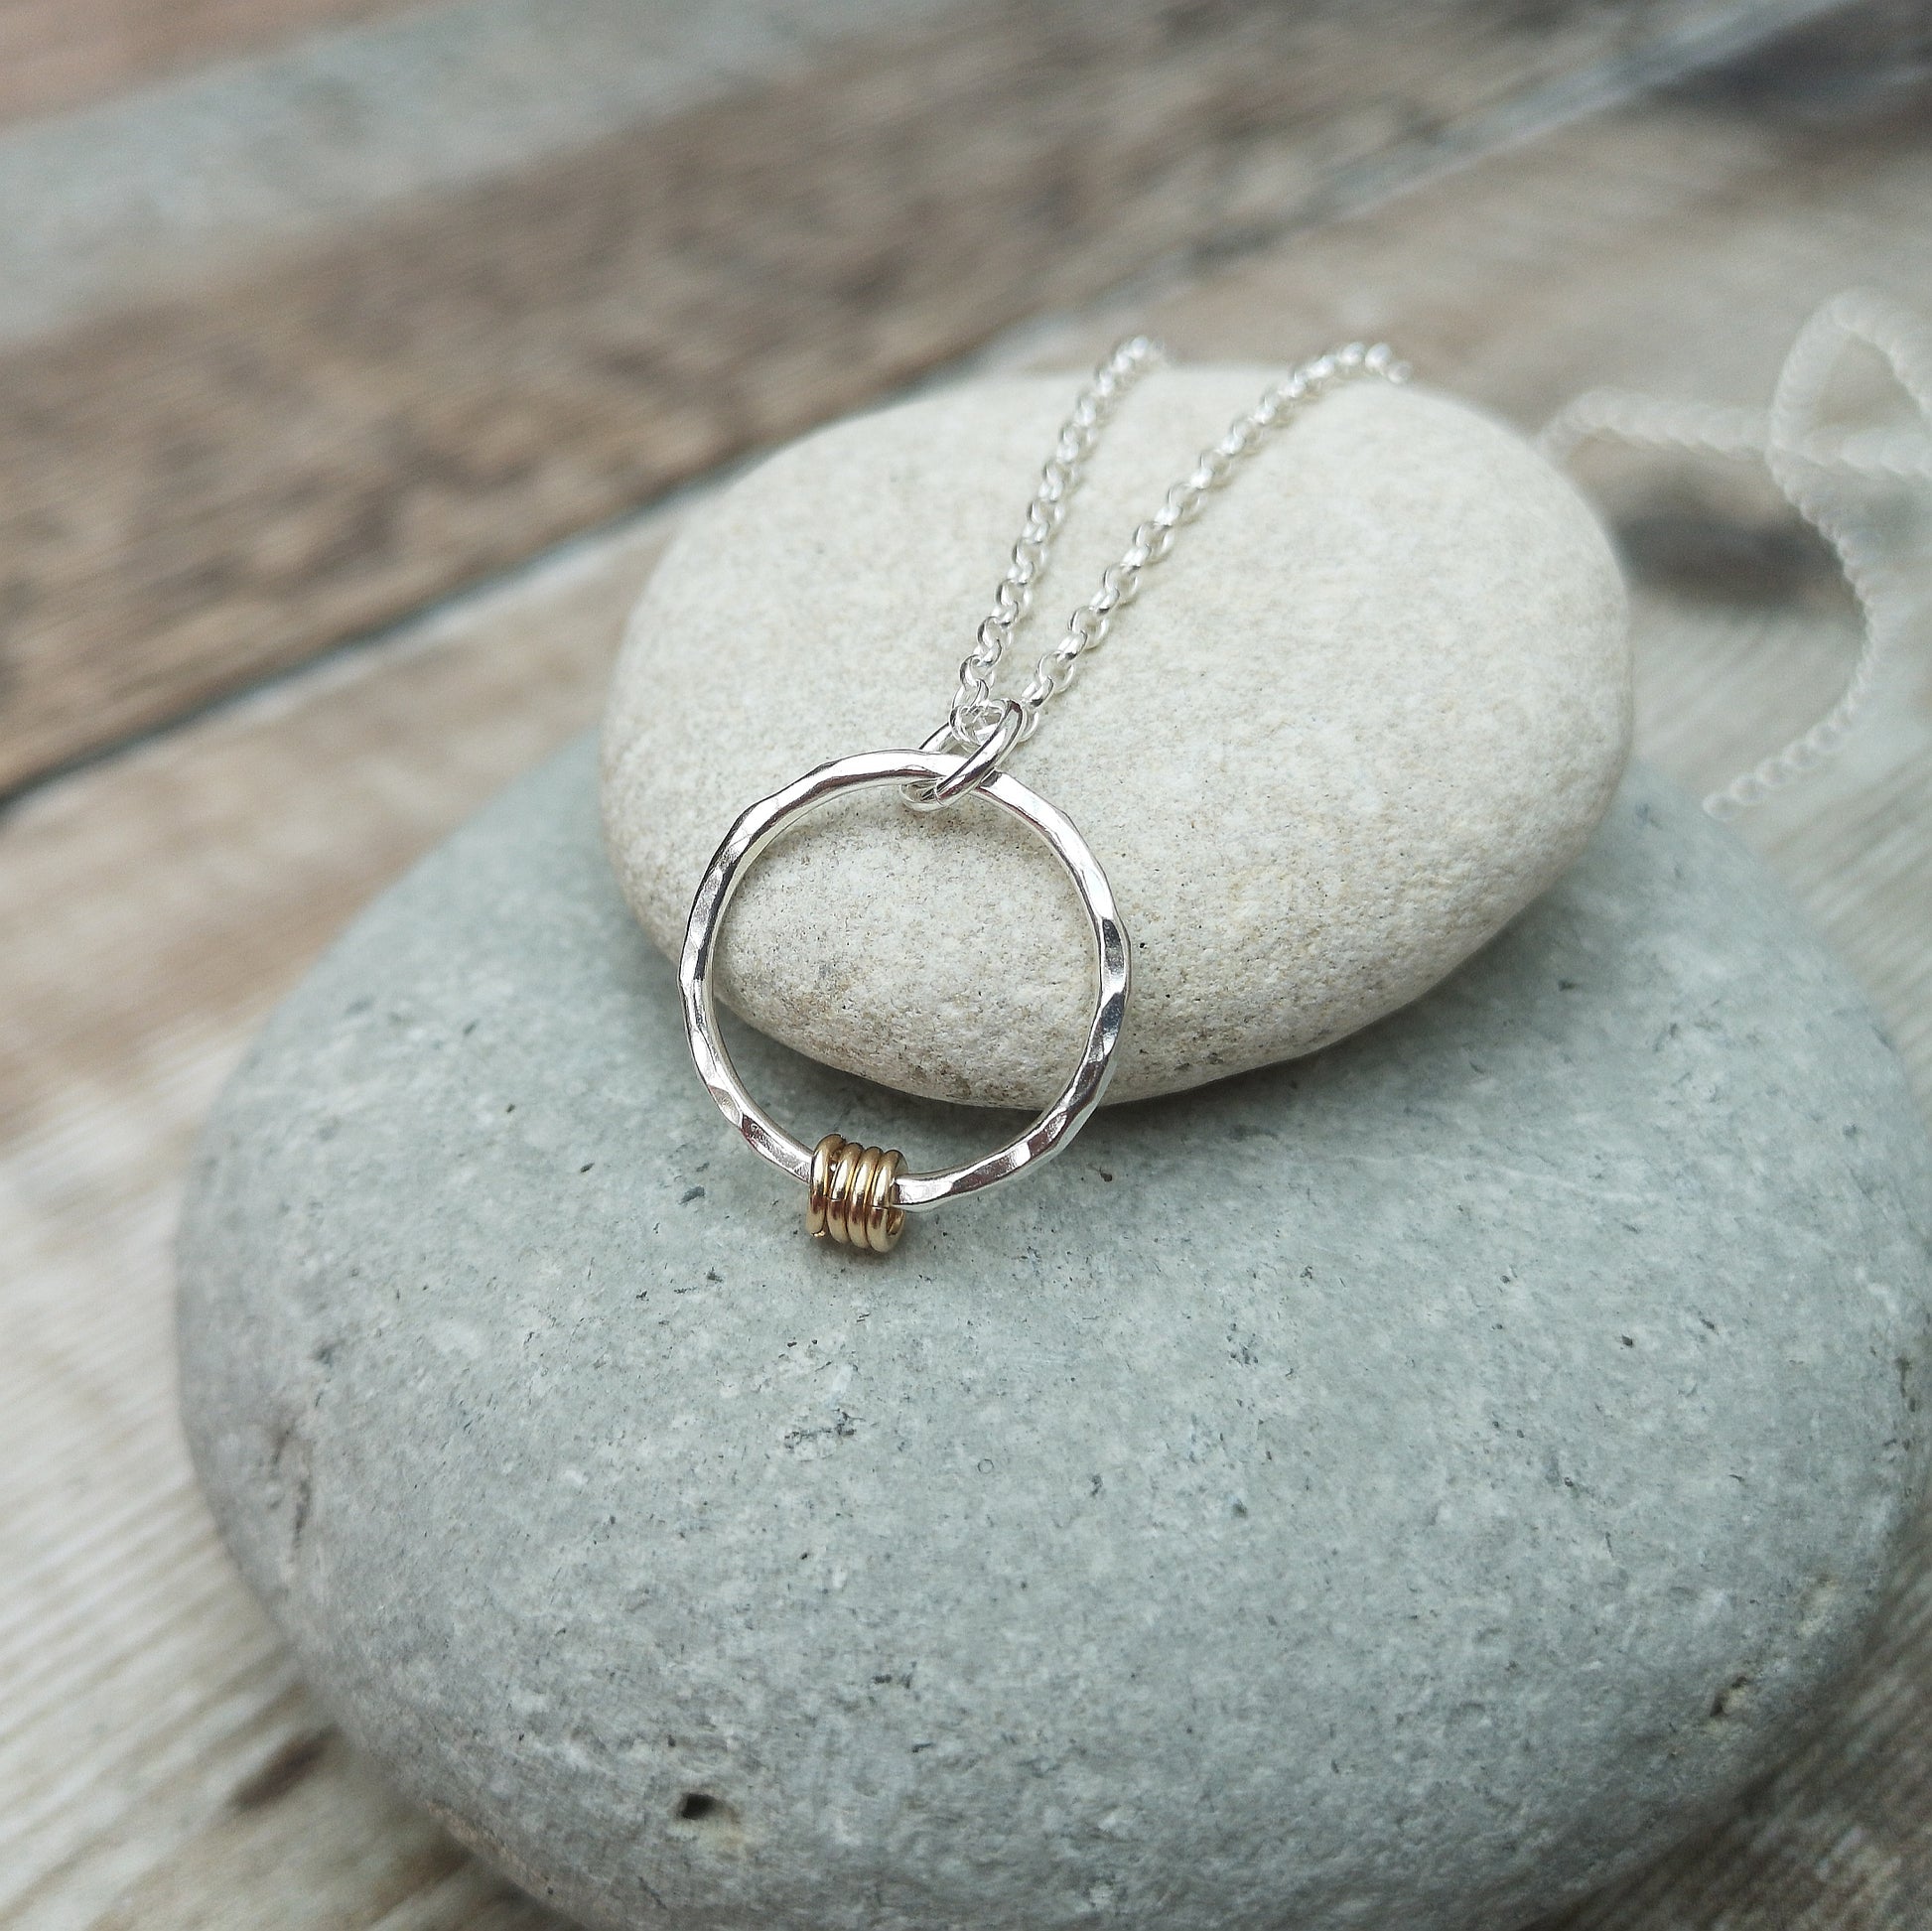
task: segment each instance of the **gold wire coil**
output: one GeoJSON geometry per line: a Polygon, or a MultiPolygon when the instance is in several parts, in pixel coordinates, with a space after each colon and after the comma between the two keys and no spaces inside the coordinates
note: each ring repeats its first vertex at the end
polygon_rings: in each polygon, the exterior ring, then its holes
{"type": "Polygon", "coordinates": [[[900,1237],[906,1215],[894,1201],[895,1182],[905,1165],[901,1153],[861,1146],[829,1133],[817,1143],[811,1162],[807,1227],[811,1236],[880,1253],[888,1252],[900,1237]]]}

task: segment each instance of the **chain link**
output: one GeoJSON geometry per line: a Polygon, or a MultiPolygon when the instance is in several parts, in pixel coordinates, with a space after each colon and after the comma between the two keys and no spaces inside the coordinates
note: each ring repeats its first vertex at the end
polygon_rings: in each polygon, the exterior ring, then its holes
{"type": "Polygon", "coordinates": [[[1124,397],[1145,374],[1166,361],[1166,350],[1148,336],[1124,341],[1099,364],[1060,431],[987,615],[964,661],[945,736],[964,753],[983,747],[1001,727],[1011,700],[1025,713],[1015,737],[1031,737],[1046,704],[1070,684],[1082,656],[1105,639],[1119,611],[1137,595],[1145,570],[1168,555],[1184,525],[1267,436],[1337,385],[1364,377],[1402,383],[1410,373],[1386,345],[1349,344],[1303,362],[1273,386],[1213,444],[1202,450],[1189,474],[1171,487],[1159,509],[1137,527],[1123,555],[1103,571],[1098,589],[1070,617],[1060,640],[1043,652],[1017,701],[996,696],[994,678],[1013,635],[1026,617],[1091,452],[1124,397]]]}

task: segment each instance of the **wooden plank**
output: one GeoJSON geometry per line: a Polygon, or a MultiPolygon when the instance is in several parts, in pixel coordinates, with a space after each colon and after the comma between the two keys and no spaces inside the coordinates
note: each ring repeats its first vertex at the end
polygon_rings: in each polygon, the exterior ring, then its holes
{"type": "MultiPolygon", "coordinates": [[[[185,95],[177,129],[141,102],[138,137],[96,117],[64,146],[42,128],[0,176],[0,317],[14,317],[0,352],[0,793],[185,712],[636,505],[672,483],[960,354],[1049,304],[1077,301],[1179,250],[1224,246],[1474,148],[1817,10],[1821,0],[1689,0],[1517,10],[1490,0],[1451,0],[1390,20],[1338,1],[1286,13],[1268,0],[1083,0],[1041,11],[1013,0],[870,1],[879,20],[857,39],[776,47],[752,81],[715,97],[711,42],[690,56],[699,105],[667,111],[681,68],[643,38],[629,54],[658,76],[624,124],[559,150],[553,128],[509,173],[488,165],[488,98],[521,116],[573,43],[533,9],[521,44],[494,9],[473,0],[432,18],[455,34],[488,22],[495,88],[454,93],[446,139],[381,61],[332,52],[325,90],[282,89],[308,160],[294,169],[274,121],[254,147],[218,145],[257,95],[185,95]],[[477,157],[458,179],[442,173],[445,146],[477,157]],[[148,151],[180,154],[179,180],[148,151]]],[[[600,11],[608,64],[622,71],[627,19],[657,34],[665,9],[600,11]]],[[[712,26],[777,0],[684,12],[712,26]]]]}
{"type": "MultiPolygon", "coordinates": [[[[354,904],[507,775],[592,714],[618,620],[661,531],[623,528],[434,621],[44,789],[11,812],[0,849],[0,1243],[12,1258],[0,1310],[0,1921],[16,1931],[274,1925],[535,1931],[550,1920],[480,1871],[334,1741],[216,1548],[195,1502],[171,1411],[166,1241],[193,1124],[262,1012],[354,904]]],[[[1026,352],[1054,362],[1151,319],[1189,352],[1282,358],[1341,332],[1387,328],[1436,379],[1528,424],[1578,388],[1617,380],[1720,401],[1754,402],[1813,297],[1873,281],[1932,315],[1932,133],[1923,118],[1844,123],[1743,117],[1721,103],[1680,101],[1579,127],[1355,218],[1030,337],[1026,352]]],[[[1563,1931],[1921,1931],[1932,1886],[1932,1586],[1921,1548],[1872,1650],[1794,1761],[1669,1861],[1572,1913],[1563,1931]]],[[[1887,708],[1834,769],[1745,824],[1871,986],[1931,1099],[1932,666],[1922,639],[1887,708]]],[[[1694,783],[1756,755],[1848,659],[1844,609],[1821,593],[1759,609],[1719,601],[1718,568],[1702,602],[1639,586],[1645,743],[1694,783]]],[[[1669,507],[1682,479],[1656,471],[1625,500],[1669,507]]]]}
{"type": "Polygon", "coordinates": [[[5,0],[0,6],[0,125],[97,100],[209,62],[236,58],[330,27],[365,20],[404,4],[407,0],[5,0]]]}

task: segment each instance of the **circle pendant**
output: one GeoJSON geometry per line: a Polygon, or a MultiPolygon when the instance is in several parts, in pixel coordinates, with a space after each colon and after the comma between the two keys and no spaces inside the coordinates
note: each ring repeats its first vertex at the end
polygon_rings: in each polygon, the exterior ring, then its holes
{"type": "MultiPolygon", "coordinates": [[[[834,798],[871,787],[915,783],[929,788],[952,776],[965,760],[953,753],[883,751],[838,759],[818,767],[741,813],[715,854],[694,897],[680,958],[679,979],[687,1034],[695,1066],[723,1115],[756,1153],[805,1186],[813,1186],[814,1151],[770,1118],[747,1092],[729,1056],[718,1028],[712,982],[718,938],[734,892],[748,870],[780,834],[802,817],[834,798]]],[[[1098,860],[1067,816],[1004,770],[981,776],[975,791],[1025,824],[1058,859],[1075,886],[1093,940],[1097,987],[1084,1049],[1064,1089],[1021,1135],[979,1160],[952,1169],[918,1173],[894,1168],[889,1206],[907,1213],[928,1210],[949,1199],[1004,1183],[1054,1155],[1076,1134],[1100,1101],[1110,1080],[1130,987],[1129,947],[1109,883],[1098,860]]],[[[814,1232],[845,1225],[845,1215],[825,1212],[815,1190],[814,1232]]],[[[884,1185],[876,1164],[866,1170],[870,1185],[884,1185]]]]}

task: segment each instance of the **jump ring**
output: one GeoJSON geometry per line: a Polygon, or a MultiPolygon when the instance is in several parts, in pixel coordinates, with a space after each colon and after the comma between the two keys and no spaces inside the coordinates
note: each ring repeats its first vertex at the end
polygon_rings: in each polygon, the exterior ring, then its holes
{"type": "MultiPolygon", "coordinates": [[[[951,773],[928,786],[906,786],[901,794],[908,807],[921,812],[936,812],[977,787],[998,768],[1024,734],[1027,717],[1026,707],[1014,699],[1005,700],[999,721],[978,747],[968,754],[951,773]]],[[[954,736],[950,720],[920,746],[922,753],[942,752],[954,736]]]]}

